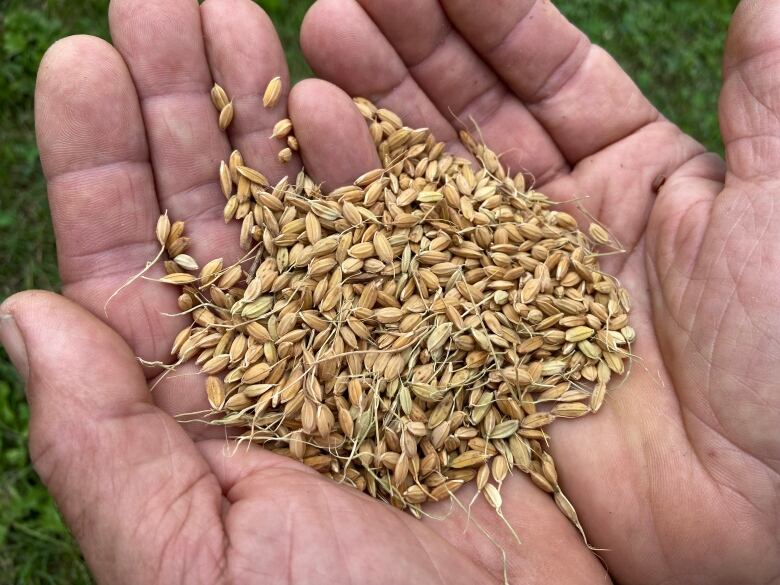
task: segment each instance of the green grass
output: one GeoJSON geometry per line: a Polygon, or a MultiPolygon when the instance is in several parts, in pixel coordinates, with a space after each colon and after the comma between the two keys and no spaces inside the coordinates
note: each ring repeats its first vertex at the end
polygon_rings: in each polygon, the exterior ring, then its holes
{"type": "MultiPolygon", "coordinates": [[[[29,288],[57,289],[59,285],[50,219],[35,145],[32,108],[36,70],[42,54],[54,40],[73,33],[89,33],[108,38],[105,0],[0,0],[0,300],[16,291],[29,288]]],[[[722,151],[716,114],[720,79],[720,61],[725,30],[736,0],[560,0],[557,5],[594,40],[610,51],[666,115],[713,150],[722,151]]],[[[28,413],[19,379],[0,350],[0,582],[27,584],[79,584],[91,582],[79,553],[62,524],[50,498],[30,468],[26,445],[28,413]]],[[[278,26],[296,80],[310,74],[297,47],[298,24],[310,2],[306,0],[264,0],[259,3],[265,7],[278,26]]]]}

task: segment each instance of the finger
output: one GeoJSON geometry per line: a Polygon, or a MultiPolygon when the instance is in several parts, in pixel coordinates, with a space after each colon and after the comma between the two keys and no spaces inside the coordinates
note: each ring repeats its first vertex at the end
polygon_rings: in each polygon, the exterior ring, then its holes
{"type": "Polygon", "coordinates": [[[780,84],[775,73],[780,66],[776,28],[780,21],[780,12],[776,3],[756,1],[741,2],[729,31],[724,60],[724,83],[720,103],[720,122],[726,150],[730,181],[762,181],[778,178],[778,144],[780,140],[780,121],[777,114],[780,108],[776,97],[780,84]]]}
{"type": "Polygon", "coordinates": [[[378,106],[387,108],[395,112],[411,127],[428,127],[438,140],[450,143],[450,149],[464,155],[465,151],[459,144],[456,131],[425,94],[410,75],[403,62],[372,21],[354,0],[318,0],[306,14],[301,29],[301,47],[308,62],[317,75],[335,84],[352,96],[364,96],[376,102],[378,106]]]}
{"type": "MultiPolygon", "coordinates": [[[[471,129],[475,126],[483,140],[495,151],[501,153],[504,166],[514,170],[526,169],[541,183],[568,171],[568,165],[547,132],[520,101],[452,26],[437,0],[394,1],[380,0],[358,0],[404,62],[410,74],[443,115],[456,127],[463,125],[471,129]]],[[[352,21],[342,19],[336,22],[347,28],[352,21]]]]}
{"type": "Polygon", "coordinates": [[[234,104],[235,112],[234,120],[228,130],[232,145],[239,149],[248,165],[260,170],[275,183],[284,176],[295,176],[299,169],[297,155],[288,163],[279,162],[277,155],[287,145],[285,141],[271,137],[273,126],[286,116],[287,95],[290,83],[284,52],[272,22],[259,6],[249,0],[209,0],[201,6],[204,36],[209,65],[216,82],[223,86],[234,104]],[[282,92],[275,106],[270,108],[263,107],[263,95],[269,81],[276,76],[282,77],[282,92]]]}
{"type": "Polygon", "coordinates": [[[225,203],[218,182],[219,161],[228,158],[230,147],[226,135],[218,129],[216,111],[209,96],[212,82],[203,42],[199,5],[192,0],[172,0],[165,2],[150,2],[143,0],[115,0],[110,4],[109,16],[112,40],[127,63],[140,98],[151,154],[160,209],[168,210],[173,219],[185,221],[193,241],[192,254],[203,263],[214,257],[224,257],[227,262],[239,257],[237,226],[224,224],[222,211],[225,203]]]}
{"type": "Polygon", "coordinates": [[[227,544],[221,526],[221,493],[219,485],[195,447],[177,423],[151,404],[145,380],[128,346],[112,330],[82,308],[58,295],[46,292],[26,292],[10,298],[0,307],[2,340],[19,360],[20,352],[26,354],[27,392],[31,410],[30,451],[34,466],[51,493],[78,542],[97,581],[130,583],[177,582],[182,563],[191,572],[210,581],[218,572],[217,560],[227,544]]]}
{"type": "Polygon", "coordinates": [[[108,43],[94,37],[80,36],[62,39],[49,50],[42,61],[37,81],[35,105],[37,139],[43,168],[47,181],[64,294],[103,319],[120,333],[137,354],[151,360],[163,360],[168,354],[168,341],[182,325],[179,320],[162,317],[160,311],[175,311],[175,295],[167,288],[140,280],[104,312],[105,301],[125,282],[129,275],[141,271],[160,249],[153,232],[159,212],[141,112],[131,78],[121,57],[108,43]]]}
{"type": "Polygon", "coordinates": [[[478,3],[467,0],[441,0],[451,21],[464,37],[526,105],[552,137],[572,165],[582,159],[658,120],[660,116],[617,63],[602,49],[590,43],[585,35],[565,19],[550,2],[527,0],[501,3],[500,8],[491,10],[478,3]]]}
{"type": "Polygon", "coordinates": [[[311,79],[298,83],[291,92],[289,107],[297,137],[301,145],[305,167],[316,183],[324,183],[326,192],[340,186],[350,184],[363,173],[381,166],[366,123],[348,95],[336,86],[321,80],[311,79]]]}

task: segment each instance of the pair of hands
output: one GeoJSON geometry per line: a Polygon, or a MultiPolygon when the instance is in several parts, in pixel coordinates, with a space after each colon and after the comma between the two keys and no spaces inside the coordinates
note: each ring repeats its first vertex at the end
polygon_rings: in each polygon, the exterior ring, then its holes
{"type": "Polygon", "coordinates": [[[152,228],[162,209],[187,223],[198,259],[238,256],[236,227],[223,224],[216,168],[233,147],[270,176],[293,175],[303,161],[311,175],[334,187],[379,164],[364,125],[346,95],[365,95],[401,114],[408,126],[427,126],[456,150],[456,119],[477,121],[487,142],[510,168],[530,170],[543,192],[562,199],[587,192],[586,208],[612,229],[629,251],[606,265],[633,293],[638,363],[598,416],[553,425],[553,447],[565,487],[594,546],[602,547],[609,575],[547,496],[517,474],[503,486],[505,514],[524,542],[519,546],[487,507],[477,503],[471,515],[506,549],[511,583],[669,583],[770,583],[780,579],[780,345],[780,208],[774,200],[780,183],[779,8],[772,0],[743,0],[734,18],[726,52],[720,116],[728,165],[660,116],[613,60],[564,19],[547,0],[440,0],[318,0],[302,26],[302,48],[320,80],[301,81],[273,111],[262,108],[260,92],[277,73],[289,85],[282,47],[268,18],[251,0],[114,0],[109,8],[113,46],[91,37],[69,37],[52,46],[41,65],[36,100],[37,133],[56,232],[64,298],[50,293],[22,292],[2,304],[1,340],[27,381],[32,417],[30,433],[32,461],[58,503],[98,582],[145,583],[469,583],[500,582],[501,555],[462,514],[422,522],[330,482],[294,462],[254,448],[226,456],[224,438],[203,427],[180,426],[170,415],[202,408],[202,382],[190,375],[171,376],[151,394],[134,354],[164,361],[179,321],[159,315],[175,309],[174,293],[151,283],[136,284],[103,314],[105,299],[157,252],[152,228]],[[278,164],[271,125],[289,113],[305,158],[278,164]],[[236,118],[227,136],[218,130],[208,90],[216,79],[235,98],[236,118]]]}

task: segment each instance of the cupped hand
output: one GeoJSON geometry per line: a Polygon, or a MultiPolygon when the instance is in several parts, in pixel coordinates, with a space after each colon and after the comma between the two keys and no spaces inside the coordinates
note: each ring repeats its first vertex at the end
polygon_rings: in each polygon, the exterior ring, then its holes
{"type": "MultiPolygon", "coordinates": [[[[175,293],[152,282],[135,283],[103,310],[107,297],[157,253],[152,227],[162,210],[186,222],[197,260],[239,258],[236,227],[224,224],[216,168],[234,147],[272,178],[296,174],[302,161],[279,164],[270,127],[287,114],[293,120],[309,174],[334,187],[379,164],[364,124],[344,92],[322,81],[304,81],[273,109],[262,108],[262,90],[275,74],[289,87],[282,49],[268,18],[250,0],[165,1],[115,0],[109,9],[114,47],[92,37],[71,37],[54,45],[42,63],[36,100],[37,132],[55,226],[64,296],[26,292],[3,303],[2,340],[27,379],[31,412],[31,456],[79,542],[98,581],[130,583],[366,582],[484,583],[503,579],[501,555],[473,524],[484,526],[507,553],[509,580],[521,583],[594,583],[609,578],[550,500],[519,475],[504,485],[505,514],[524,542],[518,545],[486,506],[475,504],[467,531],[465,515],[436,509],[445,519],[419,521],[312,473],[297,463],[253,447],[233,450],[213,428],[178,424],[171,415],[203,409],[203,384],[194,370],[181,369],[149,393],[150,376],[133,359],[166,360],[171,339],[185,323],[160,312],[176,312],[175,293]],[[237,116],[227,135],[219,131],[208,91],[217,80],[233,97],[237,116]]],[[[612,228],[629,252],[608,262],[633,294],[638,359],[629,380],[614,392],[599,416],[553,425],[553,445],[568,494],[616,580],[628,583],[763,583],[778,574],[778,410],[774,290],[778,279],[773,194],[777,171],[772,150],[777,133],[774,26],[780,25],[780,12],[768,2],[744,2],[735,20],[727,53],[721,117],[729,167],[658,115],[614,62],[569,25],[547,1],[496,2],[489,10],[473,2],[319,0],[306,19],[301,39],[314,71],[351,94],[364,94],[400,113],[408,125],[429,127],[455,150],[456,119],[477,122],[486,141],[512,169],[526,168],[542,191],[562,199],[585,194],[588,210],[612,228]]]]}
{"type": "Polygon", "coordinates": [[[780,5],[768,0],[744,0],[735,14],[726,49],[720,119],[726,151],[726,164],[659,114],[608,54],[592,44],[546,0],[445,1],[320,0],[308,15],[301,34],[304,51],[316,74],[355,94],[366,94],[403,116],[409,126],[430,126],[442,140],[455,141],[460,122],[477,124],[486,143],[502,154],[503,164],[533,173],[538,189],[561,201],[579,196],[589,212],[611,228],[628,252],[605,260],[604,267],[617,275],[633,295],[637,358],[628,381],[613,392],[602,414],[552,426],[552,448],[568,492],[594,545],[608,550],[601,553],[612,576],[620,583],[770,583],[780,579],[780,300],[780,209],[775,201],[780,187],[779,121],[780,5]]]}

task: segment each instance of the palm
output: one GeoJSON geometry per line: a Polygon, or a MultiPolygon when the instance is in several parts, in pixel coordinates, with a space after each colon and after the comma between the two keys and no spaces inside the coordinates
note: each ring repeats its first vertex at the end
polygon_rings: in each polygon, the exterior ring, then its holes
{"type": "MultiPolygon", "coordinates": [[[[773,202],[765,192],[773,166],[750,136],[765,118],[740,118],[767,89],[759,77],[748,90],[735,80],[724,96],[726,138],[732,163],[724,193],[722,163],[658,115],[606,55],[593,48],[545,2],[499,2],[491,12],[463,0],[413,2],[320,0],[307,18],[301,39],[314,71],[350,93],[366,95],[399,112],[408,125],[429,127],[443,140],[455,139],[454,118],[477,121],[484,137],[511,169],[527,168],[544,192],[559,198],[588,194],[583,204],[613,230],[630,253],[606,261],[634,295],[638,361],[627,384],[615,392],[603,414],[553,428],[554,446],[565,484],[595,545],[611,550],[603,554],[614,577],[625,582],[730,582],[768,581],[779,570],[771,553],[777,550],[777,439],[768,432],[776,410],[772,290],[774,243],[763,236],[773,224],[773,202]],[[657,195],[651,186],[661,175],[667,180],[657,195]]],[[[202,7],[186,0],[158,3],[118,0],[111,7],[112,36],[119,53],[93,38],[70,39],[54,47],[42,65],[37,102],[39,144],[49,183],[65,294],[99,316],[110,293],[156,253],[150,228],[162,209],[187,222],[196,258],[237,257],[236,233],[222,222],[214,166],[236,146],[252,164],[277,177],[297,170],[277,163],[269,128],[285,111],[262,109],[258,93],[269,78],[286,71],[280,46],[266,17],[249,0],[211,0],[202,7]],[[217,130],[207,92],[215,78],[236,100],[237,118],[227,138],[217,130]]],[[[38,465],[72,523],[92,519],[106,530],[76,531],[99,578],[133,575],[137,582],[186,580],[187,574],[209,580],[317,582],[348,574],[356,582],[378,573],[395,583],[413,572],[423,582],[480,582],[501,576],[501,557],[473,527],[463,536],[464,516],[420,523],[258,449],[223,457],[224,441],[197,427],[186,434],[149,404],[141,410],[146,438],[119,455],[106,445],[104,455],[116,461],[106,472],[109,485],[133,482],[140,466],[147,471],[144,492],[159,494],[150,503],[134,492],[117,500],[101,492],[98,506],[69,496],[73,472],[64,478],[49,456],[69,447],[44,422],[32,426],[38,465]],[[153,528],[153,536],[139,545],[138,534],[153,528]],[[139,574],[139,559],[155,572],[139,574]]],[[[525,543],[517,546],[484,507],[475,506],[474,515],[508,551],[511,578],[542,582],[593,582],[602,570],[547,498],[519,476],[505,485],[505,509],[525,543]]],[[[320,82],[308,82],[295,89],[289,105],[308,171],[333,186],[377,164],[364,127],[343,93],[320,82]]],[[[165,360],[168,343],[182,323],[157,315],[174,307],[174,298],[154,285],[140,285],[109,308],[108,322],[139,356],[165,360]]],[[[127,350],[105,329],[90,332],[110,379],[136,380],[138,397],[143,384],[127,350]]],[[[154,390],[156,406],[170,413],[190,412],[203,406],[198,381],[178,375],[154,390]]],[[[761,66],[761,35],[739,54],[752,56],[739,71],[761,66]]],[[[114,416],[112,433],[131,430],[114,416]]]]}

